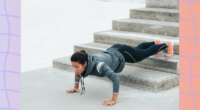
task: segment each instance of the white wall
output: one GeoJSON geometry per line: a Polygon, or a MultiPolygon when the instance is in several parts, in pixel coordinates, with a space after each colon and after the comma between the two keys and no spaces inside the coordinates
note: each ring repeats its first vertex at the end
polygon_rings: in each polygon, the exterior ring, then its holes
{"type": "Polygon", "coordinates": [[[114,0],[107,2],[100,0],[22,0],[21,12],[22,18],[22,43],[21,41],[22,47],[22,72],[34,69],[43,68],[43,67],[52,66],[52,61],[53,59],[71,55],[73,52],[73,46],[77,44],[85,43],[93,41],[93,33],[97,31],[101,31],[111,29],[111,24],[114,19],[129,18],[129,9],[134,8],[144,7],[146,5],[139,3],[135,2],[131,2],[128,0],[124,0],[124,2],[119,0],[114,0]]]}

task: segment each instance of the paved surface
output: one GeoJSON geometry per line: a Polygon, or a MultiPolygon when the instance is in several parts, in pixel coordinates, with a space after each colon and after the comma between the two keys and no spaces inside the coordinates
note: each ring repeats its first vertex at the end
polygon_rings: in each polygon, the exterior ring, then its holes
{"type": "Polygon", "coordinates": [[[76,94],[65,94],[65,90],[73,87],[74,81],[74,73],[67,72],[49,67],[43,68],[38,70],[30,71],[22,73],[21,79],[22,89],[22,110],[80,110],[123,110],[164,110],[178,110],[179,95],[178,97],[179,90],[178,87],[173,88],[169,90],[158,93],[153,93],[123,86],[121,84],[120,89],[119,102],[115,105],[110,107],[106,107],[101,105],[103,101],[111,98],[112,94],[112,84],[109,82],[94,78],[88,76],[85,80],[86,92],[84,95],[76,94]]]}

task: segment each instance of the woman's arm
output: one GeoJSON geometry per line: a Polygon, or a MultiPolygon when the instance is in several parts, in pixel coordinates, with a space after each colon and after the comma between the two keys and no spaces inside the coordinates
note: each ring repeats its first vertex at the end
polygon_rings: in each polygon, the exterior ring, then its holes
{"type": "Polygon", "coordinates": [[[118,98],[118,93],[113,93],[112,98],[112,100],[117,102],[118,98]]]}
{"type": "Polygon", "coordinates": [[[74,87],[76,89],[80,88],[79,87],[79,83],[75,82],[74,87]]]}
{"type": "Polygon", "coordinates": [[[112,105],[116,103],[118,99],[118,94],[119,90],[120,80],[119,78],[110,67],[103,62],[99,62],[97,65],[97,70],[100,74],[104,74],[106,76],[112,81],[113,85],[113,95],[111,100],[104,101],[103,105],[112,105]]]}
{"type": "Polygon", "coordinates": [[[70,90],[66,90],[67,93],[71,93],[78,92],[79,84],[80,77],[75,74],[75,79],[74,88],[70,90]]]}
{"type": "Polygon", "coordinates": [[[76,89],[80,88],[79,87],[80,76],[79,76],[75,74],[75,81],[74,88],[76,89]]]}

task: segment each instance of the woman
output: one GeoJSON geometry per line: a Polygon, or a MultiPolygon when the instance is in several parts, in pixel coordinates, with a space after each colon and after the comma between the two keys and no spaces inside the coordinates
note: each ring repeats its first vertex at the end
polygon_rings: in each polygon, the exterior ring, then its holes
{"type": "Polygon", "coordinates": [[[115,73],[118,73],[122,71],[125,65],[125,62],[132,63],[134,63],[139,62],[152,55],[156,54],[160,54],[164,53],[167,57],[173,55],[173,43],[170,41],[165,43],[161,43],[160,39],[150,42],[145,42],[140,44],[136,47],[132,47],[127,45],[121,44],[115,44],[101,53],[88,55],[84,50],[78,51],[74,53],[71,57],[71,61],[73,69],[75,72],[75,84],[73,89],[65,91],[68,93],[71,93],[78,92],[79,82],[80,80],[82,89],[81,94],[86,91],[85,90],[83,78],[87,77],[89,75],[95,75],[101,77],[107,76],[112,82],[113,84],[113,92],[112,99],[104,101],[103,104],[107,106],[110,105],[116,104],[118,98],[118,94],[119,90],[120,80],[117,74],[115,73]]]}

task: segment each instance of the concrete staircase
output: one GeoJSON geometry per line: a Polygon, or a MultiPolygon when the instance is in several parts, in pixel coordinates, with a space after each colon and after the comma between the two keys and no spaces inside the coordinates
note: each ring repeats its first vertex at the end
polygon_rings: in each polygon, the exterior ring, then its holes
{"type": "MultiPolygon", "coordinates": [[[[171,57],[166,57],[163,55],[155,55],[148,58],[138,63],[127,63],[123,71],[119,75],[120,79],[120,83],[127,86],[145,90],[149,90],[155,92],[163,90],[169,89],[175,86],[178,86],[179,82],[178,78],[179,78],[178,70],[179,70],[178,62],[179,56],[179,25],[178,21],[179,17],[179,13],[177,7],[179,6],[174,5],[174,1],[172,7],[170,7],[169,3],[166,5],[161,4],[157,4],[152,5],[152,2],[155,2],[155,0],[147,0],[147,7],[140,9],[130,9],[130,18],[126,19],[112,20],[112,30],[107,30],[99,32],[94,32],[94,42],[87,43],[74,46],[74,51],[79,51],[77,50],[85,49],[89,54],[93,54],[101,52],[113,44],[118,43],[126,44],[131,46],[135,46],[142,42],[148,41],[152,41],[159,38],[163,41],[173,40],[174,44],[174,50],[175,54],[171,57]]],[[[62,70],[68,71],[72,71],[70,60],[70,56],[56,59],[53,62],[53,67],[58,68],[62,70]]],[[[108,78],[104,77],[103,80],[109,80],[108,78]]],[[[92,76],[92,77],[99,78],[99,77],[92,76]]],[[[166,4],[167,0],[164,0],[166,4]]]]}

